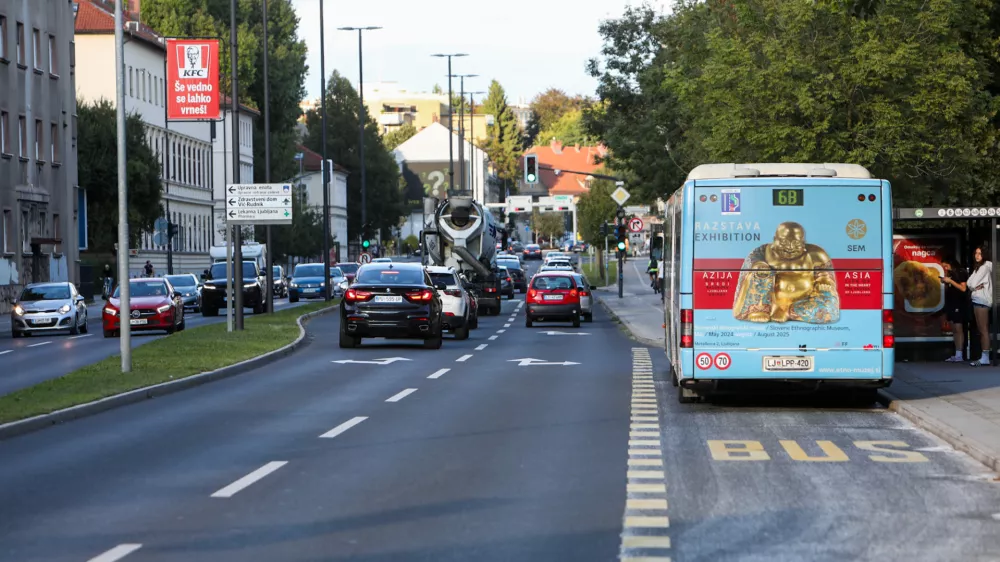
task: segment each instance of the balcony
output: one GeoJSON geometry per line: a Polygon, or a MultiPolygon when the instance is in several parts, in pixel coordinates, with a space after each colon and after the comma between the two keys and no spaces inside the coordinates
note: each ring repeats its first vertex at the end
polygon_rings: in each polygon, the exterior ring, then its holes
{"type": "Polygon", "coordinates": [[[396,112],[381,112],[379,119],[379,123],[384,126],[400,126],[409,122],[412,121],[412,117],[408,113],[396,112]]]}

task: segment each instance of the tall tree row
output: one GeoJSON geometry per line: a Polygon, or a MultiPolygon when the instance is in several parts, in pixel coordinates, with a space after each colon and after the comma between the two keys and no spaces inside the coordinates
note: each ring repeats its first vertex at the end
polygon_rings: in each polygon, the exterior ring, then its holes
{"type": "Polygon", "coordinates": [[[494,79],[490,85],[487,97],[477,112],[494,115],[494,124],[488,128],[485,144],[482,148],[488,154],[496,169],[499,179],[512,187],[517,177],[520,164],[519,160],[523,151],[521,135],[516,117],[508,104],[505,89],[494,79]]]}
{"type": "Polygon", "coordinates": [[[997,12],[989,0],[935,0],[789,2],[782,0],[683,0],[665,17],[646,7],[629,8],[622,18],[605,22],[600,29],[605,42],[600,58],[591,62],[589,72],[599,80],[599,102],[585,112],[588,130],[611,147],[610,166],[629,175],[633,197],[643,202],[664,196],[678,187],[692,167],[705,162],[800,161],[858,163],[894,183],[896,204],[907,206],[957,203],[983,203],[994,199],[998,190],[997,153],[997,12]]]}

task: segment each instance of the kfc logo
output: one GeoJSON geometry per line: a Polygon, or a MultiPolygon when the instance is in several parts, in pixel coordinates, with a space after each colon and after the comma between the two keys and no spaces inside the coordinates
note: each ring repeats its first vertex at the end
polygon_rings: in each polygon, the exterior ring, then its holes
{"type": "Polygon", "coordinates": [[[178,64],[178,73],[177,75],[179,79],[205,79],[209,78],[210,51],[210,46],[206,44],[187,44],[185,45],[176,45],[177,55],[175,59],[178,64]]]}

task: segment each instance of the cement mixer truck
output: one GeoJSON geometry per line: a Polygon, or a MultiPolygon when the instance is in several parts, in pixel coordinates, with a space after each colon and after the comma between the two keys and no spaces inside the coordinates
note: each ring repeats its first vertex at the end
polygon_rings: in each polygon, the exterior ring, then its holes
{"type": "Polygon", "coordinates": [[[485,314],[500,315],[500,281],[496,264],[496,246],[503,234],[503,229],[496,221],[492,213],[469,197],[452,197],[438,205],[433,214],[433,218],[421,234],[422,253],[424,265],[452,267],[474,285],[478,294],[481,312],[485,314]]]}

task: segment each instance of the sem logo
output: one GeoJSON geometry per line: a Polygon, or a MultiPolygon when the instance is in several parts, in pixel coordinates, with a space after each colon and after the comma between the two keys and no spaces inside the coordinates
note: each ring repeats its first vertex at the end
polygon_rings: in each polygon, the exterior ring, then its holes
{"type": "Polygon", "coordinates": [[[737,215],[741,214],[741,194],[739,190],[723,190],[721,196],[721,213],[724,215],[737,215]]]}
{"type": "Polygon", "coordinates": [[[867,233],[867,227],[865,222],[860,219],[854,219],[849,221],[846,227],[846,232],[849,237],[854,240],[859,240],[865,237],[867,233]]]}
{"type": "Polygon", "coordinates": [[[185,45],[177,45],[177,59],[178,72],[177,77],[180,79],[209,79],[210,46],[207,44],[187,44],[185,45]]]}

